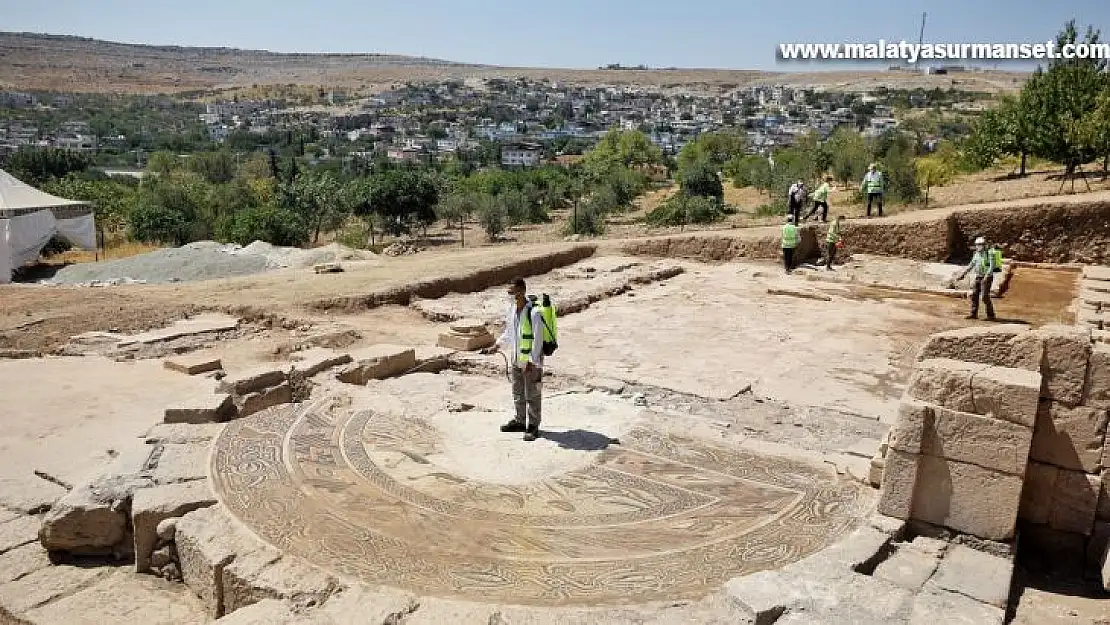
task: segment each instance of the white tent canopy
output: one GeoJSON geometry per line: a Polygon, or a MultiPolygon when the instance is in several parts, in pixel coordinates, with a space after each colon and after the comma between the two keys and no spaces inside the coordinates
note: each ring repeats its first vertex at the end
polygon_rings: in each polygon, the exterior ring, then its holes
{"type": "Polygon", "coordinates": [[[88,203],[61,198],[48,194],[22,182],[5,171],[0,170],[0,283],[10,282],[12,271],[38,258],[41,251],[54,235],[59,235],[74,245],[87,249],[96,249],[95,223],[92,208],[88,203]]]}

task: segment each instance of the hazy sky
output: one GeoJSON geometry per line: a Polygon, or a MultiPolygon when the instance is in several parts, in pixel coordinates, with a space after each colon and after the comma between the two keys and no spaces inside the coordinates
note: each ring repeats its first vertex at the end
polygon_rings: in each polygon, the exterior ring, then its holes
{"type": "Polygon", "coordinates": [[[1091,23],[1110,33],[1110,0],[801,0],[752,2],[741,0],[559,0],[541,3],[524,0],[189,0],[0,0],[0,30],[79,35],[122,42],[232,47],[291,52],[376,52],[418,55],[456,61],[502,65],[590,68],[609,63],[632,65],[768,69],[802,68],[775,60],[777,43],[894,40],[917,41],[922,10],[928,12],[927,42],[1040,42],[1050,39],[1068,19],[1075,18],[1082,28],[1091,23]]]}

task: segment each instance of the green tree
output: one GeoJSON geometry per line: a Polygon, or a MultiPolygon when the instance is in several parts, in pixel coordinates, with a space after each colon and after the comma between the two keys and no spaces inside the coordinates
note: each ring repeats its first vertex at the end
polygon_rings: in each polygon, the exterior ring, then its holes
{"type": "Polygon", "coordinates": [[[292,199],[288,208],[299,215],[312,234],[312,243],[318,243],[321,230],[334,230],[341,225],[349,214],[350,203],[338,181],[330,172],[316,173],[309,171],[304,171],[295,178],[292,184],[285,185],[285,194],[292,199]]]}
{"type": "Polygon", "coordinates": [[[940,154],[926,157],[918,157],[914,163],[917,184],[924,192],[924,204],[927,208],[931,188],[949,184],[955,179],[956,173],[955,167],[951,160],[940,154]]]}
{"type": "Polygon", "coordinates": [[[136,200],[137,191],[134,184],[118,180],[90,180],[71,173],[65,177],[48,182],[43,187],[44,191],[63,198],[90,202],[93,206],[97,225],[108,231],[120,230],[126,223],[127,217],[136,200]]]}
{"type": "Polygon", "coordinates": [[[864,137],[857,131],[844,127],[839,127],[832,133],[826,143],[826,148],[831,157],[829,168],[835,179],[845,186],[862,178],[866,171],[870,160],[870,151],[864,137]]]}
{"type": "Polygon", "coordinates": [[[595,180],[600,179],[614,170],[625,168],[634,168],[660,164],[664,161],[661,150],[650,142],[649,138],[644,133],[637,131],[610,130],[599,142],[596,147],[585,155],[582,165],[588,175],[595,180]]]}
{"type": "Polygon", "coordinates": [[[84,172],[92,162],[86,154],[64,150],[52,149],[23,148],[8,156],[4,162],[5,167],[9,173],[24,182],[34,186],[40,186],[53,179],[62,178],[71,173],[84,172]]]}
{"type": "Polygon", "coordinates": [[[223,223],[221,229],[221,238],[226,241],[247,245],[254,241],[259,240],[282,246],[302,246],[309,240],[309,229],[300,215],[288,209],[272,205],[259,205],[236,213],[223,223]]]}
{"type": "Polygon", "coordinates": [[[461,191],[448,194],[441,198],[436,208],[437,216],[447,222],[449,226],[457,226],[460,234],[460,245],[465,247],[465,224],[480,207],[482,200],[480,195],[472,192],[461,191]]]}
{"type": "Polygon", "coordinates": [[[438,201],[438,189],[426,172],[414,169],[399,169],[379,173],[371,178],[368,201],[362,205],[373,207],[373,211],[382,217],[386,228],[391,234],[398,235],[408,231],[412,223],[423,224],[431,223],[435,218],[434,208],[438,201]]]}
{"type": "Polygon", "coordinates": [[[726,215],[723,205],[711,197],[692,195],[680,191],[669,198],[645,216],[646,223],[657,226],[684,226],[688,224],[707,224],[721,220],[726,215]]]}
{"type": "Polygon", "coordinates": [[[723,186],[717,172],[717,169],[710,160],[704,159],[687,164],[679,169],[679,179],[682,192],[690,196],[708,197],[718,202],[723,202],[723,186]]]}
{"type": "Polygon", "coordinates": [[[882,159],[881,170],[884,176],[886,185],[885,196],[903,202],[910,202],[916,200],[920,193],[917,180],[917,174],[914,167],[914,150],[911,139],[904,135],[898,135],[893,140],[882,159]]]}
{"type": "Polygon", "coordinates": [[[504,207],[497,197],[489,195],[484,195],[482,199],[478,212],[480,222],[487,235],[490,242],[495,242],[504,231],[507,215],[504,207]]]}
{"type": "Polygon", "coordinates": [[[733,185],[739,188],[750,186],[755,188],[761,193],[769,191],[771,182],[771,164],[765,156],[749,155],[733,162],[728,170],[732,173],[733,185]]]}
{"type": "Polygon", "coordinates": [[[688,168],[700,161],[706,161],[719,172],[733,159],[744,156],[747,145],[746,136],[735,133],[711,132],[700,135],[693,141],[685,145],[678,155],[677,161],[678,169],[688,168]]]}
{"type": "Polygon", "coordinates": [[[236,171],[235,162],[231,155],[226,152],[201,152],[190,155],[185,161],[186,168],[200,175],[213,184],[220,184],[229,182],[235,177],[236,171]]]}

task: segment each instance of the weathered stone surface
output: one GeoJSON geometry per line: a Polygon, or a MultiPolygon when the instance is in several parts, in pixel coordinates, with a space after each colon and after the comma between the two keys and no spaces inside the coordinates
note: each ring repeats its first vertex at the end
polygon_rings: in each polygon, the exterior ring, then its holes
{"type": "Polygon", "coordinates": [[[804,599],[804,595],[794,588],[793,581],[783,574],[776,571],[763,571],[750,575],[733,579],[725,584],[725,592],[750,613],[755,625],[771,625],[783,614],[788,606],[804,599]]]}
{"type": "Polygon", "coordinates": [[[166,369],[183,373],[187,375],[195,375],[221,369],[222,367],[221,359],[211,354],[199,353],[186,354],[170,357],[163,361],[163,364],[166,369]]]}
{"type": "Polygon", "coordinates": [[[1084,576],[1090,579],[1100,579],[1103,560],[1110,545],[1110,523],[1096,520],[1090,538],[1087,542],[1084,565],[1084,576]]]}
{"type": "Polygon", "coordinates": [[[294,557],[284,556],[271,548],[263,548],[246,555],[238,556],[225,568],[222,581],[225,611],[230,612],[265,599],[287,599],[302,608],[321,605],[331,596],[346,587],[338,579],[294,557]]]}
{"type": "Polygon", "coordinates": [[[264,389],[278,385],[286,381],[286,373],[282,369],[266,366],[243,372],[235,373],[220,381],[217,392],[228,393],[241,396],[260,391],[264,389]]]}
{"type": "Polygon", "coordinates": [[[28,470],[28,474],[20,478],[0,476],[0,506],[16,511],[22,514],[34,514],[42,512],[48,509],[67,493],[66,489],[59,485],[39,478],[28,470]]]}
{"type": "Polygon", "coordinates": [[[25,576],[37,570],[46,568],[52,565],[48,552],[36,542],[32,542],[0,554],[0,585],[8,583],[25,576]]]}
{"type": "Polygon", "coordinates": [[[156,459],[157,463],[151,471],[151,476],[157,484],[163,485],[207,479],[207,463],[210,447],[210,443],[188,443],[186,444],[167,444],[160,446],[160,452],[156,452],[152,459],[156,459]]]}
{"type": "Polygon", "coordinates": [[[177,517],[171,517],[163,520],[156,525],[156,536],[159,541],[173,541],[176,535],[177,517]]]}
{"type": "Polygon", "coordinates": [[[473,319],[461,319],[450,323],[449,327],[451,331],[461,334],[487,334],[489,331],[485,323],[479,320],[473,319]]]}
{"type": "Polygon", "coordinates": [[[472,351],[485,348],[493,345],[497,340],[490,334],[460,334],[452,332],[440,334],[436,344],[441,347],[462,351],[472,351]]]}
{"type": "Polygon", "coordinates": [[[188,424],[162,424],[152,426],[142,437],[146,443],[151,444],[161,443],[170,444],[199,443],[213,441],[227,425],[223,423],[188,424]]]}
{"type": "Polygon", "coordinates": [[[877,513],[875,513],[868,517],[868,522],[869,526],[880,531],[888,537],[897,538],[903,534],[907,525],[906,520],[887,516],[877,513]]]}
{"type": "Polygon", "coordinates": [[[1001,541],[1010,539],[1013,535],[1022,492],[1023,478],[957,461],[929,456],[920,456],[918,484],[912,503],[913,518],[968,533],[983,539],[1001,541]]]}
{"type": "Polygon", "coordinates": [[[1033,432],[1030,428],[991,417],[959,412],[938,407],[934,412],[931,427],[927,427],[921,448],[923,454],[961,461],[1019,476],[1024,475],[1029,455],[1033,432]]]}
{"type": "Polygon", "coordinates": [[[239,319],[218,313],[204,313],[191,318],[177,321],[170,327],[157,329],[135,335],[120,337],[119,347],[125,347],[138,344],[146,344],[157,343],[176,339],[181,337],[235,330],[238,326],[239,319]]]}
{"type": "Polygon", "coordinates": [[[596,390],[616,395],[620,395],[624,390],[626,386],[625,382],[620,380],[608,378],[598,378],[600,379],[588,380],[585,385],[592,390],[596,390]]]}
{"type": "Polygon", "coordinates": [[[886,547],[897,533],[890,533],[887,528],[878,528],[870,524],[858,528],[846,537],[828,548],[801,560],[790,564],[779,570],[784,573],[788,573],[799,578],[834,577],[846,575],[856,569],[874,563],[886,547]]]}
{"type": "MultiPolygon", "coordinates": [[[[130,505],[132,494],[135,490],[152,485],[152,480],[133,471],[98,478],[89,484],[78,487],[61,498],[44,517],[39,536],[41,544],[50,551],[64,551],[76,554],[101,555],[122,546],[127,536],[127,510],[130,505]]],[[[129,539],[126,544],[128,551],[131,545],[129,539]]]]}
{"type": "Polygon", "coordinates": [[[292,387],[286,382],[281,384],[239,397],[236,402],[239,417],[246,417],[271,407],[288,403],[292,403],[293,399],[292,387]]]}
{"type": "Polygon", "coordinates": [[[183,516],[177,522],[175,540],[184,583],[202,601],[212,619],[224,615],[223,576],[225,567],[238,556],[266,547],[239,527],[220,506],[213,506],[194,511],[183,516]]]}
{"type": "MultiPolygon", "coordinates": [[[[284,602],[274,599],[266,599],[259,602],[233,612],[215,621],[213,625],[289,625],[301,621],[305,621],[307,617],[298,616],[284,602]]],[[[312,625],[330,625],[330,621],[314,621],[312,625]]]]}
{"type": "Polygon", "coordinates": [[[1011,579],[1013,571],[1013,563],[1009,560],[961,545],[953,545],[948,549],[932,582],[939,588],[965,595],[987,604],[1004,609],[1008,599],[1011,579]]]}
{"type": "Polygon", "coordinates": [[[1100,520],[1110,521],[1110,470],[1104,470],[1099,477],[1100,486],[1099,495],[1096,511],[1096,518],[1100,520]]]}
{"type": "Polygon", "coordinates": [[[1002,625],[1005,615],[1005,610],[982,603],[968,597],[939,589],[932,589],[927,587],[925,591],[916,596],[909,620],[909,625],[1002,625]]]}
{"type": "Polygon", "coordinates": [[[226,421],[234,416],[236,409],[230,394],[222,393],[198,393],[195,397],[181,401],[176,404],[165,409],[163,422],[167,424],[193,424],[216,423],[226,421]]]}
{"type": "Polygon", "coordinates": [[[447,368],[450,363],[449,359],[454,354],[456,350],[435,346],[428,346],[418,346],[414,349],[416,362],[420,372],[427,373],[436,373],[447,368]]]}
{"type": "Polygon", "coordinates": [[[88,625],[112,624],[127,625],[199,625],[207,621],[198,601],[184,593],[179,585],[150,576],[137,576],[124,568],[103,568],[93,569],[107,573],[69,594],[28,612],[24,616],[29,622],[45,624],[88,625]]]}
{"type": "Polygon", "coordinates": [[[973,409],[961,411],[984,415],[989,415],[1001,420],[1023,425],[1029,428],[1034,426],[1038,407],[1041,384],[1041,375],[1036,372],[1012,368],[990,367],[976,373],[971,379],[971,389],[973,396],[973,409]]]}
{"type": "Polygon", "coordinates": [[[1043,401],[1038,412],[1030,457],[1038,461],[1069,469],[1095,473],[1101,469],[1104,444],[1109,416],[1105,409],[1084,407],[1069,408],[1056,402],[1043,401]]]}
{"type": "Polygon", "coordinates": [[[1110,409],[1110,345],[1100,343],[1093,346],[1089,361],[1084,397],[1084,404],[1089,406],[1110,409]]]}
{"type": "Polygon", "coordinates": [[[1020,514],[1021,518],[1035,524],[1047,524],[1049,520],[1059,469],[1054,466],[1036,462],[1030,462],[1027,471],[1021,499],[1020,514]]]}
{"type": "Polygon", "coordinates": [[[843,623],[893,624],[903,622],[904,615],[911,607],[913,596],[912,592],[884,580],[850,571],[842,575],[798,579],[793,583],[804,590],[806,608],[811,607],[822,622],[843,623]]]}
{"type": "Polygon", "coordinates": [[[868,482],[872,487],[877,488],[881,486],[883,473],[885,469],[885,458],[876,455],[875,457],[871,458],[869,463],[868,482]]]}
{"type": "Polygon", "coordinates": [[[12,613],[20,614],[74,592],[94,580],[107,574],[107,569],[96,567],[87,567],[60,565],[39,569],[15,581],[0,586],[0,604],[12,613]]]}
{"type": "Polygon", "coordinates": [[[295,353],[293,357],[294,361],[290,367],[302,373],[306,377],[311,377],[331,368],[353,362],[350,354],[322,348],[316,348],[301,352],[295,353]]]}
{"type": "Polygon", "coordinates": [[[929,359],[917,363],[907,385],[907,396],[927,403],[965,412],[974,412],[971,381],[974,374],[987,368],[987,366],[948,359],[929,359]]]}
{"type": "Polygon", "coordinates": [[[313,270],[315,274],[338,273],[344,272],[341,264],[337,262],[329,262],[325,263],[320,263],[313,266],[313,270]]]}
{"type": "Polygon", "coordinates": [[[922,454],[922,440],[932,425],[934,407],[924,402],[915,400],[907,397],[903,399],[899,407],[897,424],[889,431],[889,448],[911,454],[922,454]]]}
{"type": "Polygon", "coordinates": [[[879,496],[877,511],[881,514],[900,519],[907,519],[911,518],[914,493],[918,483],[920,456],[899,451],[891,447],[885,459],[885,466],[879,496]]]}
{"type": "Polygon", "coordinates": [[[216,501],[208,486],[207,481],[196,481],[142,489],[134,492],[131,512],[134,540],[136,572],[145,573],[150,571],[151,555],[158,540],[157,530],[160,523],[169,518],[178,517],[203,507],[214,505],[216,501]]]}
{"type": "Polygon", "coordinates": [[[1105,314],[1094,310],[1088,307],[1081,306],[1077,312],[1077,322],[1086,329],[1095,330],[1102,330],[1106,329],[1106,323],[1105,314]]]}
{"type": "Polygon", "coordinates": [[[1078,404],[1082,399],[1091,349],[1090,330],[1073,326],[1057,325],[1048,325],[1033,331],[1044,340],[1044,365],[1042,371],[1044,376],[1042,392],[1043,396],[1071,406],[1078,404]]]}
{"type": "Polygon", "coordinates": [[[1100,486],[1100,477],[1076,471],[1060,470],[1057,477],[1048,523],[1051,528],[1090,536],[1095,518],[1100,486]]]}
{"type": "Polygon", "coordinates": [[[36,541],[41,523],[36,516],[21,516],[0,524],[0,554],[16,548],[36,541]]]}
{"type": "Polygon", "coordinates": [[[949,547],[949,543],[939,539],[925,536],[916,536],[909,545],[908,548],[924,554],[940,557],[946,552],[949,547]]]}
{"type": "Polygon", "coordinates": [[[899,549],[889,558],[879,564],[874,571],[873,576],[914,592],[919,591],[936,570],[939,562],[939,556],[922,552],[908,547],[904,547],[899,549]]]}
{"type": "Polygon", "coordinates": [[[344,368],[337,376],[340,381],[353,384],[364,385],[371,379],[382,379],[402,374],[416,366],[415,349],[394,345],[382,344],[351,352],[354,363],[344,368]]]}
{"type": "Polygon", "coordinates": [[[1005,367],[1016,367],[1039,371],[1040,359],[1039,353],[1034,360],[1028,349],[1015,349],[1014,339],[1027,332],[1028,327],[1017,324],[1007,324],[981,328],[971,327],[932,334],[918,353],[918,360],[942,358],[1005,367]]]}

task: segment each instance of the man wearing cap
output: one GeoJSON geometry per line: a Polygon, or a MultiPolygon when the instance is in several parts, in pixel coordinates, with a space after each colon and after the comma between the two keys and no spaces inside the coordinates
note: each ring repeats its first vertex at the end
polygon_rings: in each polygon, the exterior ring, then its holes
{"type": "Polygon", "coordinates": [[[953,288],[955,282],[961,280],[970,272],[974,272],[974,282],[971,297],[971,309],[967,319],[977,319],[980,295],[985,307],[988,320],[995,321],[995,314],[990,296],[995,268],[995,256],[987,249],[985,237],[977,237],[974,242],[975,252],[969,265],[950,284],[953,288]]]}
{"type": "Polygon", "coordinates": [[[798,228],[795,224],[795,219],[793,215],[786,216],[786,222],[782,229],[782,246],[784,267],[787,274],[791,273],[793,268],[794,256],[795,248],[797,247],[799,238],[798,228]]]}
{"type": "Polygon", "coordinates": [[[542,349],[544,321],[540,307],[529,304],[525,280],[518,278],[509,286],[505,326],[503,333],[494,345],[480,352],[484,354],[491,354],[503,347],[511,348],[511,375],[515,412],[514,418],[500,427],[501,432],[523,432],[524,441],[535,441],[540,435],[542,400],[542,377],[544,354],[542,349]]]}
{"type": "Polygon", "coordinates": [[[878,171],[877,167],[875,163],[871,163],[861,185],[861,192],[866,193],[867,197],[867,216],[871,217],[872,206],[873,202],[877,202],[878,216],[882,218],[883,210],[884,178],[882,172],[878,171]]]}

